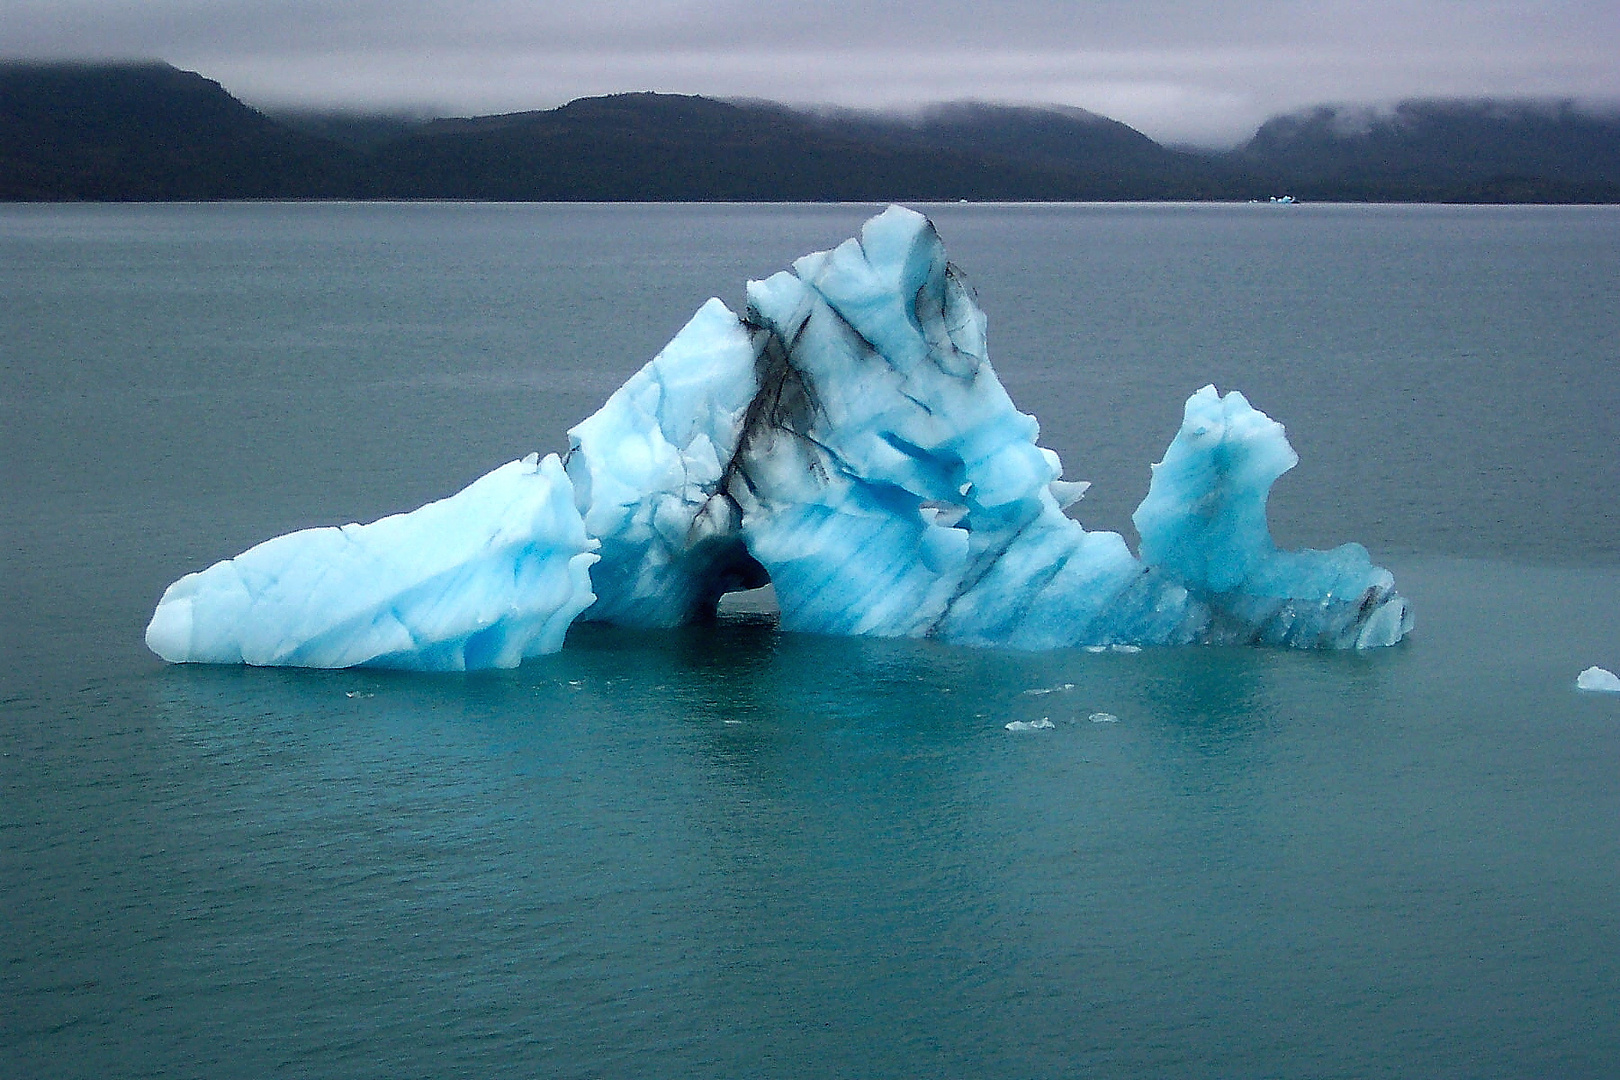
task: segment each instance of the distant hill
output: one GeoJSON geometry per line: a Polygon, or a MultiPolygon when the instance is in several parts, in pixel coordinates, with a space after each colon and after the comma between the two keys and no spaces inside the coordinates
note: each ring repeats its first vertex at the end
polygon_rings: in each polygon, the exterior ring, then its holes
{"type": "Polygon", "coordinates": [[[313,198],[339,195],[354,190],[356,164],[338,145],[289,130],[236,100],[212,80],[162,64],[76,64],[0,62],[0,200],[169,200],[247,198],[313,198]]]}
{"type": "Polygon", "coordinates": [[[583,99],[550,111],[432,122],[371,149],[369,191],[394,197],[537,199],[792,200],[1114,199],[1235,195],[1187,178],[1201,168],[1195,161],[1168,167],[1177,156],[1121,124],[1084,114],[990,106],[951,107],[917,123],[860,114],[809,114],[771,103],[734,103],[689,96],[636,93],[583,99]],[[1051,153],[1020,153],[1018,130],[1043,124],[1051,153]],[[1097,123],[1107,126],[1106,138],[1096,138],[1097,123]]]}
{"type": "Polygon", "coordinates": [[[1620,110],[1605,114],[1562,103],[1477,100],[1406,101],[1389,110],[1325,106],[1268,120],[1251,140],[1227,158],[1234,165],[1306,199],[1351,201],[1562,202],[1620,202],[1620,110]]]}
{"type": "Polygon", "coordinates": [[[1074,108],[952,103],[903,116],[846,110],[799,110],[768,102],[727,102],[692,96],[632,93],[581,99],[552,110],[434,121],[310,113],[270,117],[237,101],[214,81],[164,64],[0,63],[0,200],[129,200],[339,198],[526,200],[832,201],[1252,199],[1287,192],[1307,200],[1620,202],[1620,121],[1564,105],[1481,102],[1412,102],[1385,113],[1326,106],[1267,122],[1245,146],[1221,155],[1168,149],[1120,122],[1074,108]]]}
{"type": "Polygon", "coordinates": [[[851,110],[812,112],[826,127],[869,140],[967,154],[992,161],[1038,167],[1060,173],[1098,193],[1094,198],[1229,199],[1250,197],[1253,181],[1209,156],[1168,149],[1126,124],[1081,109],[1061,106],[1013,106],[976,102],[936,104],[913,115],[891,115],[851,110]]]}

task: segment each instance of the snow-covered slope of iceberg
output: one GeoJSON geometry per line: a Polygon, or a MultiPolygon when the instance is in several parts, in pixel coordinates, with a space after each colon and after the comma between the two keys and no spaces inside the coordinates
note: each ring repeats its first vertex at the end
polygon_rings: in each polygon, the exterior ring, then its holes
{"type": "Polygon", "coordinates": [[[570,622],[593,601],[588,569],[597,558],[574,503],[572,489],[557,457],[531,457],[498,468],[449,498],[369,524],[304,530],[269,540],[236,557],[180,579],[166,590],[145,633],[148,647],[170,662],[238,663],[333,668],[363,665],[443,671],[516,666],[522,659],[559,649],[570,622]]]}
{"type": "Polygon", "coordinates": [[[985,318],[926,217],[895,206],[865,224],[860,236],[749,287],[743,318],[712,299],[654,359],[570,434],[568,457],[505,465],[450,499],[367,526],[311,530],[273,540],[169,587],[148,629],[148,645],[167,660],[322,666],[374,665],[434,669],[504,666],[559,647],[574,618],[660,628],[711,617],[723,593],[773,583],[784,629],[1038,648],[1120,644],[1256,643],[1338,648],[1392,645],[1412,627],[1406,603],[1358,544],[1327,551],[1278,551],[1264,513],[1272,483],[1297,461],[1280,427],[1236,393],[1197,392],[1137,514],[1141,558],[1116,533],[1090,532],[1064,513],[1086,486],[1064,480],[1058,455],[1037,445],[1038,422],[1015,408],[988,361],[985,318]]]}

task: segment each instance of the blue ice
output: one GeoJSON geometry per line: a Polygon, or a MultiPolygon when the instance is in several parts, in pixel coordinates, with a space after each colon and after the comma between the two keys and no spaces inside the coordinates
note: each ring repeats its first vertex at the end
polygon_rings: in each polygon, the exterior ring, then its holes
{"type": "Polygon", "coordinates": [[[167,661],[334,668],[368,666],[444,671],[517,666],[524,658],[557,651],[573,618],[594,601],[589,575],[596,545],[585,532],[558,456],[533,456],[498,467],[450,498],[368,524],[308,529],[272,539],[168,586],[145,633],[149,648],[167,661]]]}
{"type": "Polygon", "coordinates": [[[1088,485],[1064,479],[1059,455],[1038,445],[1039,424],[1014,406],[989,363],[985,318],[926,217],[895,206],[867,222],[859,236],[749,287],[742,317],[714,299],[599,411],[570,430],[568,455],[505,465],[451,499],[369,525],[307,531],[275,539],[170,586],[153,617],[147,643],[166,660],[339,667],[360,664],[438,670],[507,665],[559,648],[574,619],[661,628],[711,618],[722,594],[773,584],[783,629],[1038,649],[1212,643],[1358,648],[1395,644],[1412,626],[1408,605],[1359,544],[1323,551],[1278,551],[1265,518],[1270,487],[1297,459],[1281,427],[1236,393],[1196,392],[1134,519],[1143,542],[1137,555],[1117,533],[1089,531],[1065,513],[1088,485]]]}

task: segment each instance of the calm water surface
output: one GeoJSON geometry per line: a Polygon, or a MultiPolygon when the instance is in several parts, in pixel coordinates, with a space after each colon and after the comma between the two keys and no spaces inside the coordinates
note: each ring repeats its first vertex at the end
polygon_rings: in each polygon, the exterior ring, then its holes
{"type": "Polygon", "coordinates": [[[1272,520],[1286,545],[1365,541],[1414,601],[1419,629],[1402,647],[1359,656],[1216,649],[1034,654],[780,634],[764,616],[665,634],[577,626],[563,652],[508,672],[455,676],[166,667],[144,650],[140,633],[166,583],[281,531],[407,510],[531,449],[552,450],[712,294],[738,305],[743,283],[853,233],[870,207],[224,205],[0,208],[0,1075],[26,1077],[681,1077],[1614,1076],[1620,1055],[1620,699],[1573,690],[1583,666],[1619,667],[1620,209],[1120,206],[928,208],[989,314],[996,369],[1089,493],[1081,519],[1123,533],[1188,394],[1208,381],[1237,390],[1287,425],[1303,463],[1277,486],[1272,520]],[[1009,733],[1007,722],[1044,718],[1052,730],[1009,733]]]}

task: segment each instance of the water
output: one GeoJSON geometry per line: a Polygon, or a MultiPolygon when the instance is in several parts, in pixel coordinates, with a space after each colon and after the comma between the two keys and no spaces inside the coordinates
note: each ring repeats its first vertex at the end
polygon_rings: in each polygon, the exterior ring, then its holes
{"type": "Polygon", "coordinates": [[[1273,518],[1285,544],[1368,543],[1413,600],[1419,629],[1404,646],[1363,656],[1213,649],[1028,654],[780,634],[759,616],[672,634],[577,627],[563,653],[505,672],[460,677],[165,667],[139,641],[153,603],[169,580],[287,529],[406,510],[530,449],[551,450],[713,292],[736,305],[743,282],[852,233],[871,207],[234,206],[0,207],[0,522],[0,1074],[32,1077],[789,1076],[1606,1076],[1620,1064],[1620,699],[1573,690],[1585,665],[1620,666],[1620,534],[1615,521],[1620,212],[1612,208],[930,207],[989,315],[997,370],[1077,477],[1096,481],[1082,508],[1087,525],[1124,530],[1188,393],[1208,381],[1239,390],[1287,424],[1303,464],[1277,486],[1273,518]]]}

